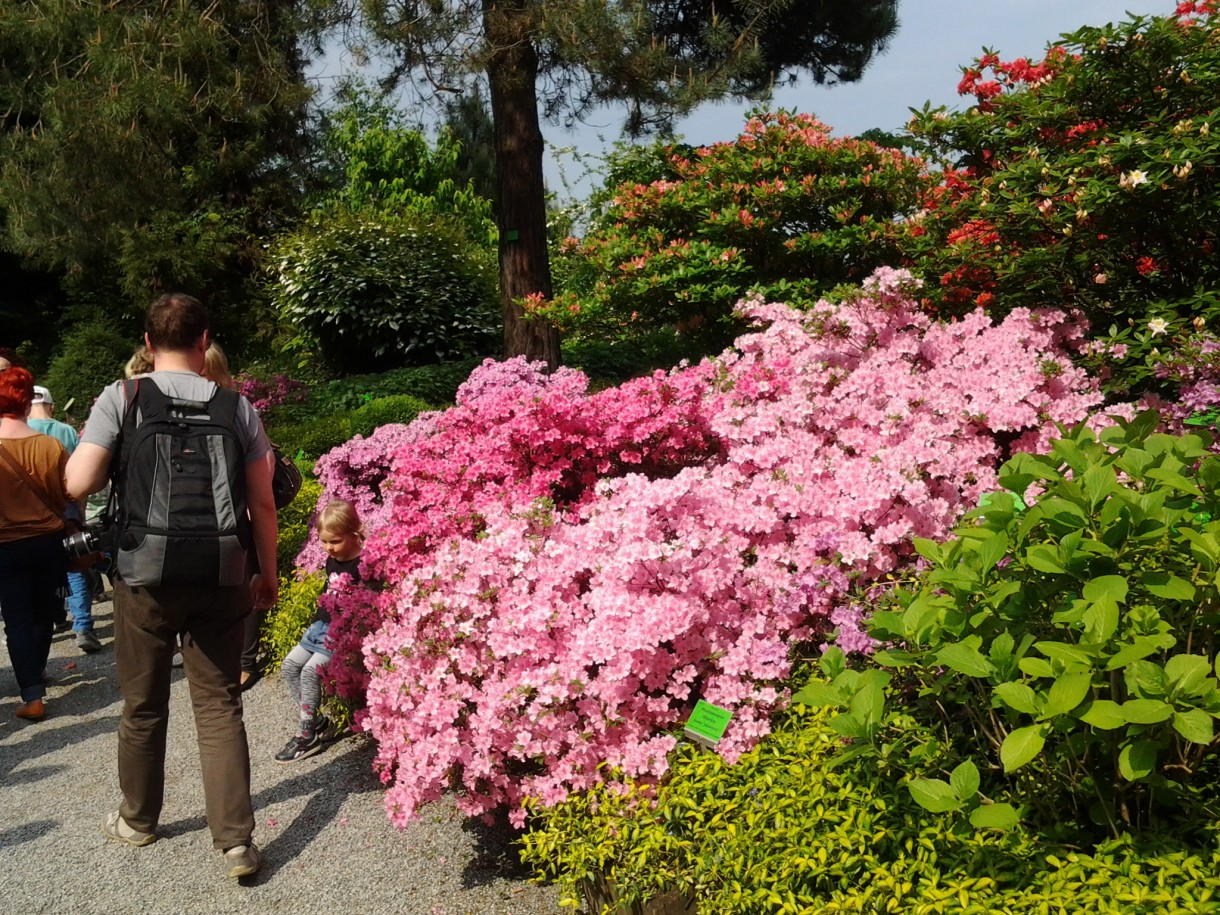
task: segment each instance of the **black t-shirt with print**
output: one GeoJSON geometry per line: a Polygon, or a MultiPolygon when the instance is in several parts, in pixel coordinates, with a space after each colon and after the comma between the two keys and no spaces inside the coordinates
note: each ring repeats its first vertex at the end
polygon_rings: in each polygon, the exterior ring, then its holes
{"type": "MultiPolygon", "coordinates": [[[[351,559],[342,561],[328,557],[325,564],[326,584],[322,593],[332,592],[338,576],[345,575],[351,576],[351,583],[359,583],[361,579],[359,567],[360,563],[360,556],[351,559]]],[[[331,623],[331,613],[320,603],[310,623],[317,621],[331,623]]]]}

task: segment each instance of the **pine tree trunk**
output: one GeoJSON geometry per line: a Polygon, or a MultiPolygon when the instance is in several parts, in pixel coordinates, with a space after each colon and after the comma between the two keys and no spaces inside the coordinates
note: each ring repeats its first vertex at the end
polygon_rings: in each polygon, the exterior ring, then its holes
{"type": "Polygon", "coordinates": [[[556,327],[541,319],[527,320],[518,301],[538,292],[547,300],[552,294],[546,234],[545,189],[543,167],[544,143],[539,121],[536,86],[538,59],[531,37],[529,0],[483,0],[485,37],[491,50],[487,71],[489,79],[499,185],[499,255],[501,303],[505,322],[505,356],[525,355],[530,361],[544,360],[552,369],[560,365],[559,335],[556,327]]]}

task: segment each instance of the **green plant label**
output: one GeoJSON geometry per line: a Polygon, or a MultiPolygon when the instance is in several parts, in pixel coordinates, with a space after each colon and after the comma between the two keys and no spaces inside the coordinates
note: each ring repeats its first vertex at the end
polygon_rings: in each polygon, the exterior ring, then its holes
{"type": "MultiPolygon", "coordinates": [[[[1014,510],[1019,512],[1024,511],[1027,507],[1020,496],[1010,492],[1007,494],[1012,497],[1014,510]]],[[[984,493],[979,497],[978,506],[981,508],[986,508],[991,504],[992,493],[984,493]]]]}
{"type": "Polygon", "coordinates": [[[700,700],[696,704],[685,726],[685,733],[687,737],[708,747],[714,749],[722,737],[732,716],[730,711],[700,700]]]}

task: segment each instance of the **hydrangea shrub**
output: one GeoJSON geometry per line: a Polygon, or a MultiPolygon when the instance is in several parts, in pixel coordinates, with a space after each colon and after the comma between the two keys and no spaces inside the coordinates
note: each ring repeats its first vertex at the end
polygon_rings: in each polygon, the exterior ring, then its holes
{"type": "MultiPolygon", "coordinates": [[[[326,493],[355,501],[372,533],[365,552],[365,572],[388,582],[376,601],[348,599],[333,623],[339,689],[368,694],[362,724],[376,737],[389,814],[404,825],[422,804],[457,786],[461,808],[474,815],[507,805],[518,824],[527,795],[550,805],[600,780],[603,762],[637,779],[662,776],[680,724],[698,697],[732,709],[734,718],[719,751],[734,760],[767,732],[797,648],[833,638],[848,651],[872,648],[860,625],[869,586],[911,561],[910,538],[940,536],[997,481],[995,468],[1013,449],[1042,447],[1059,424],[1082,422],[1101,399],[1097,387],[1065,354],[1083,332],[1064,312],[1016,310],[998,325],[980,312],[942,325],[920,313],[903,272],[881,270],[855,298],[803,312],[758,300],[743,303],[743,312],[761,326],[719,357],[592,394],[580,373],[564,369],[549,375],[521,360],[484,364],[459,391],[457,406],[336,449],[317,465],[326,493]]],[[[302,558],[317,563],[316,546],[302,558]]]]}

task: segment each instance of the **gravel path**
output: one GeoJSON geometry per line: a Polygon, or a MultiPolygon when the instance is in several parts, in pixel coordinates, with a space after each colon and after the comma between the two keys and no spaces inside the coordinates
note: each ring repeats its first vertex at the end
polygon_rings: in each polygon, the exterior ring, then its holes
{"type": "Polygon", "coordinates": [[[261,873],[240,882],[224,878],[205,823],[198,757],[185,677],[176,669],[171,702],[166,802],[157,843],[137,850],[109,841],[99,832],[102,814],[117,807],[116,732],[121,706],[115,677],[110,603],[94,609],[104,651],[90,656],[77,651],[72,633],[56,635],[49,666],[48,716],[42,723],[25,723],[12,714],[19,700],[6,648],[0,650],[0,914],[9,915],[104,913],[254,913],[339,914],[421,913],[425,915],[551,915],[560,911],[555,890],[530,883],[509,840],[511,832],[469,823],[448,798],[427,807],[418,821],[402,832],[391,826],[383,810],[381,787],[371,768],[372,750],[366,738],[349,738],[308,759],[287,766],[272,759],[290,734],[293,707],[278,676],[267,677],[246,694],[246,724],[251,746],[257,841],[266,857],[261,873]]]}

